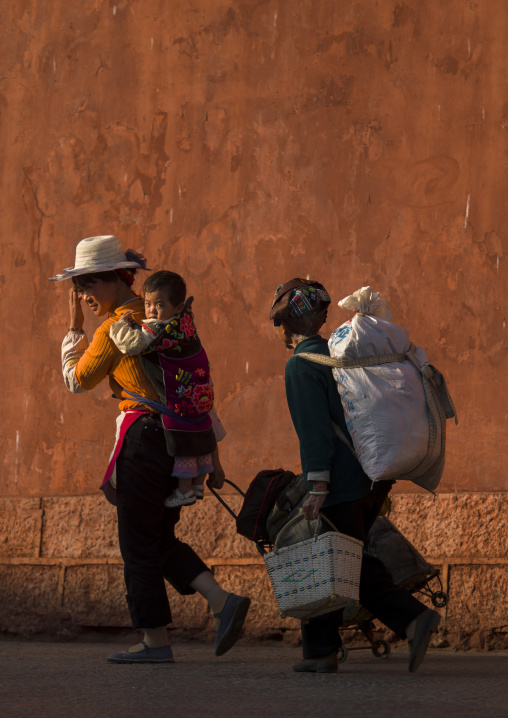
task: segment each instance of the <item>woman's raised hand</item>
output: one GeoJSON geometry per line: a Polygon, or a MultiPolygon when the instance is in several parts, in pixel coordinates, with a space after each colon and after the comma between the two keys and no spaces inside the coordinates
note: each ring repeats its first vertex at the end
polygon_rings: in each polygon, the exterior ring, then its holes
{"type": "Polygon", "coordinates": [[[70,327],[76,330],[82,330],[84,320],[84,316],[81,304],[81,299],[78,290],[74,287],[70,289],[69,298],[70,323],[70,327]]]}

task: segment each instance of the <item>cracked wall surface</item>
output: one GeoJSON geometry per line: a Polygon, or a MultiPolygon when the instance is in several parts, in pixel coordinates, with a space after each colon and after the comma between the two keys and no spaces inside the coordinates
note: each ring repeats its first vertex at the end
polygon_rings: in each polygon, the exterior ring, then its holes
{"type": "MultiPolygon", "coordinates": [[[[274,287],[295,275],[318,277],[327,287],[335,302],[366,283],[383,292],[398,320],[447,376],[462,422],[450,432],[444,490],[507,490],[506,470],[500,448],[506,440],[506,405],[498,384],[506,369],[506,307],[505,164],[508,97],[503,84],[507,60],[497,28],[508,21],[508,9],[498,1],[495,14],[481,4],[432,4],[432,13],[415,1],[369,3],[298,0],[201,0],[162,4],[156,1],[59,3],[49,13],[34,0],[2,8],[4,35],[0,103],[2,138],[2,320],[5,325],[20,317],[24,330],[3,347],[2,493],[5,497],[94,493],[110,450],[115,403],[104,386],[85,397],[66,394],[59,373],[59,346],[67,324],[67,285],[51,285],[46,279],[74,261],[74,245],[84,236],[110,232],[147,255],[152,269],[171,267],[184,275],[195,300],[198,328],[210,355],[220,411],[230,434],[222,453],[231,476],[245,483],[257,469],[273,465],[298,466],[297,446],[285,404],[282,377],[286,355],[266,318],[274,287]]],[[[328,325],[330,330],[348,317],[334,306],[328,325]]]]}
{"type": "MultiPolygon", "coordinates": [[[[327,326],[330,331],[349,317],[335,302],[368,283],[388,300],[394,316],[446,377],[458,411],[460,426],[448,426],[447,462],[440,492],[465,495],[507,492],[506,331],[507,238],[505,205],[508,110],[506,35],[508,8],[501,0],[486,3],[326,0],[180,0],[168,4],[155,0],[87,0],[46,5],[28,0],[2,5],[0,56],[0,214],[2,221],[0,276],[1,366],[0,495],[26,508],[22,516],[13,509],[4,544],[11,566],[45,552],[50,533],[36,532],[43,514],[76,498],[93,506],[113,441],[116,406],[105,383],[86,395],[70,395],[62,384],[59,347],[68,325],[67,284],[52,284],[46,279],[74,263],[74,245],[84,236],[111,233],[147,256],[151,270],[168,268],[182,273],[195,300],[196,322],[211,362],[219,412],[229,434],[220,448],[227,475],[244,487],[259,470],[278,466],[299,470],[298,447],[285,402],[283,375],[287,356],[266,317],[276,285],[294,276],[310,276],[324,282],[334,301],[327,326]],[[27,528],[24,549],[9,548],[9,534],[27,528]]],[[[63,587],[62,559],[79,554],[72,514],[59,528],[63,550],[35,568],[63,587]]],[[[82,568],[67,569],[76,593],[87,585],[82,568]]],[[[97,524],[97,543],[115,554],[114,540],[97,524]]],[[[453,522],[460,505],[449,502],[442,520],[453,522]]],[[[429,534],[428,555],[441,556],[435,535],[429,534]]],[[[99,571],[105,584],[116,581],[107,563],[99,571]]],[[[409,502],[415,490],[408,485],[394,489],[409,502]]],[[[87,316],[85,328],[90,335],[98,324],[87,316]]],[[[468,523],[461,523],[464,542],[472,532],[468,523]]]]}
{"type": "Polygon", "coordinates": [[[2,350],[2,496],[31,496],[94,493],[111,447],[115,403],[102,385],[86,397],[66,394],[60,377],[59,346],[68,323],[67,286],[50,284],[46,278],[73,264],[75,243],[85,236],[110,232],[147,255],[151,269],[171,268],[183,274],[195,299],[197,325],[210,357],[220,412],[230,434],[222,449],[230,475],[244,484],[258,469],[276,465],[298,468],[297,445],[285,404],[282,376],[287,357],[266,318],[272,294],[278,283],[298,275],[318,277],[333,295],[328,330],[348,318],[334,303],[366,283],[388,299],[395,318],[447,376],[461,424],[450,429],[444,491],[507,490],[507,479],[502,447],[506,442],[505,394],[500,385],[507,369],[505,284],[507,280],[505,206],[508,98],[504,85],[507,60],[500,30],[508,21],[508,8],[500,1],[494,5],[434,3],[430,14],[415,0],[379,3],[325,0],[318,7],[309,0],[182,0],[168,5],[156,1],[59,3],[49,12],[33,0],[3,7],[2,75],[0,79],[2,256],[0,271],[2,325],[6,328],[2,350]]]}

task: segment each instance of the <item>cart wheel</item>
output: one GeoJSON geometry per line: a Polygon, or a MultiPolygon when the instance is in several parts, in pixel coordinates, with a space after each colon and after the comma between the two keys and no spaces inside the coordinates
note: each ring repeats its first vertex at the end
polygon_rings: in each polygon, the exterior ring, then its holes
{"type": "Polygon", "coordinates": [[[377,658],[387,658],[391,651],[389,644],[384,640],[377,640],[373,643],[372,650],[372,654],[377,658]]]}
{"type": "Polygon", "coordinates": [[[448,595],[443,591],[438,591],[433,593],[431,600],[432,600],[432,604],[436,607],[441,608],[446,606],[448,602],[448,595]]]}
{"type": "Polygon", "coordinates": [[[341,645],[338,651],[337,659],[339,664],[344,662],[347,660],[348,654],[347,648],[343,645],[341,645]]]}

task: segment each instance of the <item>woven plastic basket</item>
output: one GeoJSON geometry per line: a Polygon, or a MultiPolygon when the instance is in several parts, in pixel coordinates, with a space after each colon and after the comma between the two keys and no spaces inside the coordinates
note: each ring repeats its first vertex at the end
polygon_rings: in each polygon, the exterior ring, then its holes
{"type": "Polygon", "coordinates": [[[303,520],[303,513],[291,520],[279,533],[275,541],[274,550],[263,557],[275,595],[280,617],[290,616],[303,620],[340,609],[352,601],[358,601],[363,544],[360,540],[342,534],[321,514],[313,537],[292,545],[279,548],[283,534],[295,522],[303,520]],[[318,535],[321,525],[321,517],[331,526],[333,531],[318,535]]]}

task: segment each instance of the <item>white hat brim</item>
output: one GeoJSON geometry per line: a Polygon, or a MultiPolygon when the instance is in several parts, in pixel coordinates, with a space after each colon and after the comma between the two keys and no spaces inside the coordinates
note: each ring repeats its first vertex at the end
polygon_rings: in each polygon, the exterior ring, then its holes
{"type": "Polygon", "coordinates": [[[75,267],[64,269],[62,274],[57,274],[55,277],[49,278],[49,281],[61,281],[77,276],[101,272],[111,271],[122,268],[132,268],[143,269],[139,263],[126,261],[124,262],[109,264],[96,265],[92,267],[80,268],[75,268],[75,267]]]}

